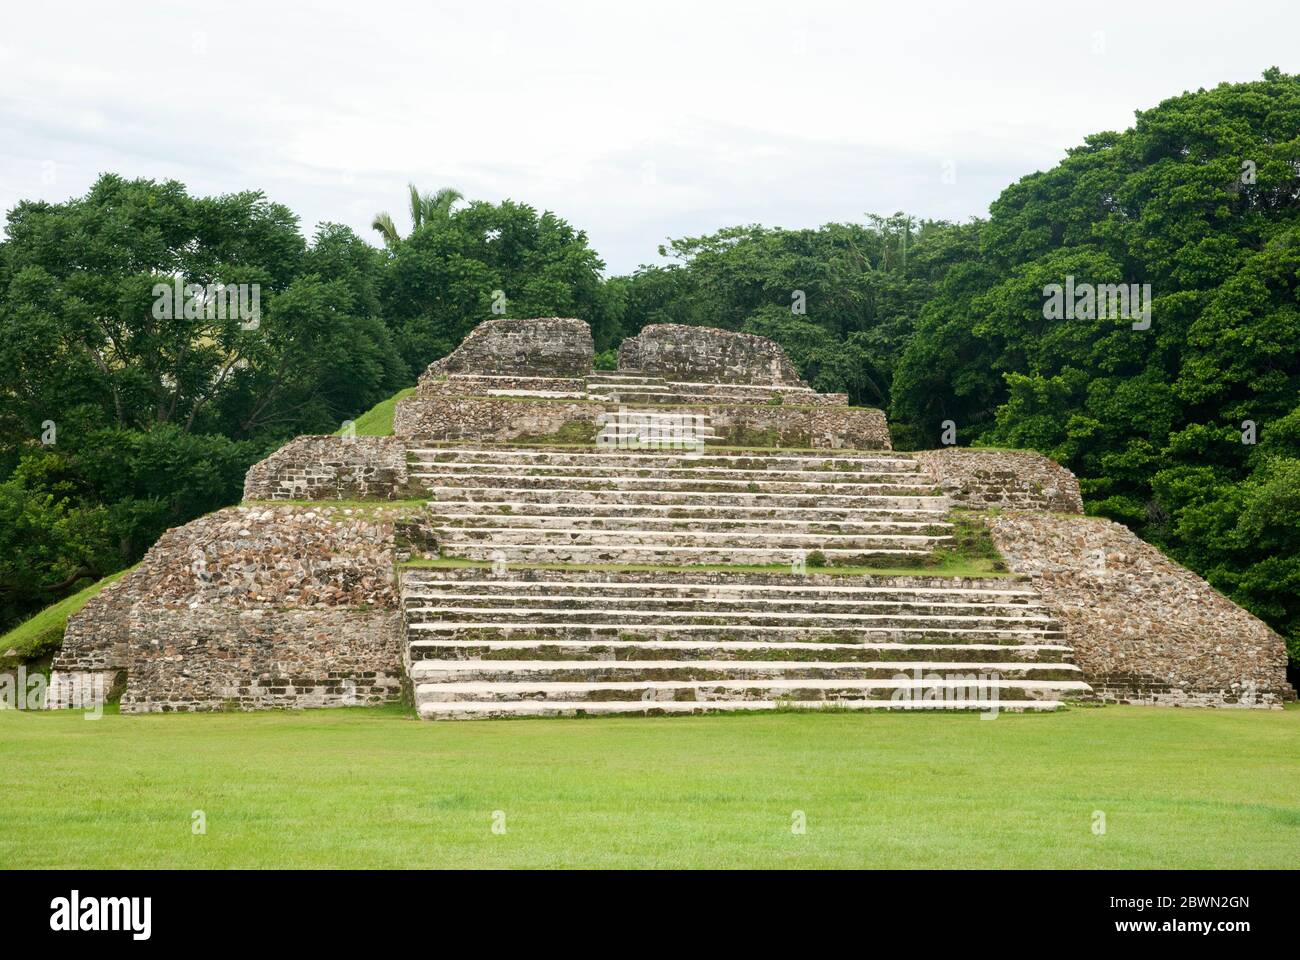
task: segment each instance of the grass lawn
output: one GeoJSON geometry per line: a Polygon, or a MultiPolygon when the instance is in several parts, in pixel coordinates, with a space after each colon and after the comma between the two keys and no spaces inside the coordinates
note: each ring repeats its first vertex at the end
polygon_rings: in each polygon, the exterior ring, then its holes
{"type": "Polygon", "coordinates": [[[0,867],[1005,867],[1295,867],[1300,853],[1300,710],[1248,712],[1111,707],[1037,716],[914,715],[781,713],[679,718],[418,722],[397,708],[284,713],[135,716],[0,712],[0,867]],[[207,834],[192,834],[191,815],[206,814],[207,834]],[[794,811],[806,815],[806,834],[791,833],[794,811]],[[1106,834],[1092,833],[1093,812],[1105,812],[1106,834]],[[492,833],[493,811],[504,811],[506,832],[492,833]]]}

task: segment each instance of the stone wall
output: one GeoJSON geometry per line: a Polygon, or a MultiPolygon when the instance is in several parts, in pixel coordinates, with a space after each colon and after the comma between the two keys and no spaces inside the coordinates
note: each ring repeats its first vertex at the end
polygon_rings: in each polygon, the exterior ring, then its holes
{"type": "Polygon", "coordinates": [[[957,505],[973,508],[1011,508],[1082,514],[1083,510],[1078,480],[1070,471],[1044,456],[1032,451],[949,447],[911,453],[933,477],[946,495],[957,505]]]}
{"type": "Polygon", "coordinates": [[[589,326],[581,319],[552,317],[525,319],[491,319],[480,322],[451,354],[431,364],[425,374],[426,378],[455,373],[535,377],[583,377],[593,371],[594,348],[589,326]]]}
{"type": "Polygon", "coordinates": [[[416,438],[424,440],[461,440],[477,442],[502,442],[521,438],[551,436],[566,428],[575,429],[589,439],[594,438],[597,423],[605,408],[602,403],[591,401],[568,401],[511,397],[461,396],[434,396],[415,394],[402,399],[397,403],[394,419],[394,432],[398,438],[416,438]]]}
{"type": "Polygon", "coordinates": [[[668,388],[694,397],[714,395],[726,398],[728,402],[736,402],[738,397],[744,402],[767,403],[779,396],[781,403],[799,406],[843,406],[848,404],[848,395],[843,393],[817,393],[810,388],[785,386],[673,381],[666,381],[668,388]]]}
{"type": "MultiPolygon", "coordinates": [[[[415,394],[398,402],[394,420],[395,435],[408,439],[495,442],[554,436],[563,430],[570,433],[568,442],[590,442],[608,417],[617,417],[617,405],[591,401],[469,396],[432,396],[415,394]]],[[[882,411],[836,405],[810,406],[751,404],[627,407],[638,414],[705,416],[717,438],[712,443],[734,446],[760,446],[790,448],[890,449],[889,431],[882,411]]]]}
{"type": "Polygon", "coordinates": [[[891,450],[891,440],[884,413],[876,409],[834,405],[820,406],[781,405],[716,405],[688,408],[685,412],[706,413],[719,443],[731,446],[766,446],[790,448],[817,448],[875,450],[891,450]]]}
{"type": "Polygon", "coordinates": [[[560,395],[569,394],[584,396],[586,389],[585,378],[549,377],[532,377],[505,375],[456,374],[442,376],[431,376],[427,374],[420,379],[416,392],[423,396],[446,395],[490,395],[494,392],[531,392],[560,395]]]}
{"type": "Polygon", "coordinates": [[[1107,699],[1138,703],[1239,706],[1270,706],[1296,696],[1285,680],[1286,655],[1283,641],[1268,626],[1121,525],[1108,520],[1016,511],[986,516],[994,540],[1012,571],[1030,576],[1054,616],[1060,620],[1079,663],[1096,692],[1107,699]]]}
{"type": "Polygon", "coordinates": [[[267,458],[251,467],[246,476],[243,500],[400,499],[410,493],[405,447],[398,438],[365,436],[349,437],[310,435],[294,439],[267,458]]]}
{"type": "Polygon", "coordinates": [[[329,607],[235,609],[205,604],[194,609],[137,607],[131,616],[130,629],[134,644],[149,654],[134,661],[121,705],[123,712],[180,712],[228,709],[302,708],[375,704],[399,700],[402,693],[400,613],[394,610],[372,610],[329,607]]]}
{"type": "Polygon", "coordinates": [[[671,380],[766,385],[806,386],[781,346],[768,338],[711,328],[677,324],[658,324],[645,327],[637,336],[625,339],[619,348],[618,369],[637,371],[671,380]]]}
{"type": "Polygon", "coordinates": [[[137,569],[107,588],[70,619],[62,651],[55,657],[48,706],[66,706],[78,678],[126,673],[122,710],[129,712],[350,704],[398,699],[401,695],[400,616],[394,584],[394,521],[400,510],[378,506],[364,511],[340,507],[230,507],[166,532],[137,569]]]}

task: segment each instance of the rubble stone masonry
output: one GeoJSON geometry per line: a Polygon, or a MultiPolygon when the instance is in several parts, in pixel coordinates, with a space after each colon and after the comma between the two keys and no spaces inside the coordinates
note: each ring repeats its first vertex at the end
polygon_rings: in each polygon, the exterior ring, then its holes
{"type": "Polygon", "coordinates": [[[592,372],[594,355],[593,341],[588,325],[579,318],[546,318],[518,319],[501,318],[486,320],[477,325],[451,354],[432,363],[424,376],[433,377],[456,373],[506,376],[580,378],[592,372]]]}
{"type": "Polygon", "coordinates": [[[1062,623],[1086,677],[1100,696],[1115,701],[1170,705],[1235,706],[1272,706],[1295,696],[1285,677],[1287,659],[1282,638],[1259,620],[1118,523],[1099,518],[1014,511],[986,516],[994,540],[1012,571],[1029,575],[1052,612],[1062,623]]]}
{"type": "Polygon", "coordinates": [[[63,648],[55,658],[48,706],[65,706],[74,684],[88,677],[127,675],[122,707],[125,712],[206,710],[274,706],[324,706],[383,702],[401,698],[400,615],[394,584],[394,515],[394,507],[367,509],[289,506],[228,508],[166,532],[135,571],[108,587],[70,619],[63,648]]]}
{"type": "Polygon", "coordinates": [[[768,338],[713,328],[678,324],[658,324],[645,327],[637,336],[625,339],[619,347],[618,368],[673,380],[763,385],[806,386],[781,346],[768,338]]]}
{"type": "Polygon", "coordinates": [[[1046,457],[1033,451],[948,447],[934,450],[918,451],[912,454],[935,479],[942,490],[956,505],[977,509],[998,508],[1017,508],[1081,514],[1083,509],[1079,485],[1073,473],[1046,457]]]}
{"type": "Polygon", "coordinates": [[[243,500],[388,499],[402,498],[409,487],[405,446],[395,437],[358,436],[354,437],[308,435],[296,438],[250,469],[246,475],[243,500]]]}

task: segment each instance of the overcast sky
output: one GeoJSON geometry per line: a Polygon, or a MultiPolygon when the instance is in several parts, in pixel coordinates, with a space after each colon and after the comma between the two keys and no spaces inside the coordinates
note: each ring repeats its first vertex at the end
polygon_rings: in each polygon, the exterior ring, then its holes
{"type": "Polygon", "coordinates": [[[4,1],[0,39],[0,204],[6,211],[22,198],[61,200],[83,193],[100,172],[181,180],[197,195],[257,188],[296,211],[307,234],[322,219],[347,223],[369,238],[372,214],[388,208],[405,230],[404,185],[454,186],[470,198],[519,200],[554,211],[587,232],[613,274],[656,260],[656,246],[669,236],[696,235],[741,222],[800,227],[903,210],[918,216],[962,219],[982,215],[1003,187],[1024,174],[1051,166],[1089,132],[1130,127],[1134,112],[1188,89],[1256,78],[1269,65],[1300,73],[1300,5],[1293,0],[1202,3],[930,3],[711,2],[593,3],[417,2],[83,3],[4,1]]]}

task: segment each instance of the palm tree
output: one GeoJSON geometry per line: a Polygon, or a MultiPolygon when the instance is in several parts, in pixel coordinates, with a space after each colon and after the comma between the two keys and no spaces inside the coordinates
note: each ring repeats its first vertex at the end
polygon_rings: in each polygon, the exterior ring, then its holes
{"type": "MultiPolygon", "coordinates": [[[[413,231],[426,224],[445,221],[450,217],[452,205],[459,200],[463,199],[463,195],[456,189],[445,187],[433,193],[426,192],[422,194],[414,184],[408,184],[409,194],[409,206],[413,231]]],[[[379,212],[375,217],[371,227],[380,233],[386,246],[391,249],[397,245],[401,238],[391,215],[386,212],[379,212]]]]}

